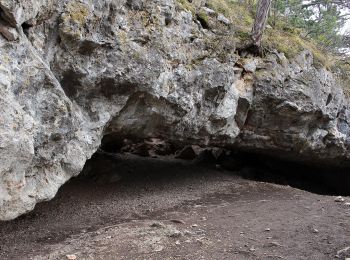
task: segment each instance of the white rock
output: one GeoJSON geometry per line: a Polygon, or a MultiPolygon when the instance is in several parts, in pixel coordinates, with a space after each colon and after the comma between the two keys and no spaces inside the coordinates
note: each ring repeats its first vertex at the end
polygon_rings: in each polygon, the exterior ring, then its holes
{"type": "Polygon", "coordinates": [[[221,22],[226,25],[230,25],[231,23],[231,21],[222,14],[220,13],[217,18],[219,22],[221,22]]]}
{"type": "Polygon", "coordinates": [[[335,198],[334,201],[337,202],[344,202],[344,198],[341,196],[339,196],[335,198]]]}
{"type": "Polygon", "coordinates": [[[215,11],[207,7],[201,7],[201,10],[210,15],[212,15],[216,13],[215,11]]]}

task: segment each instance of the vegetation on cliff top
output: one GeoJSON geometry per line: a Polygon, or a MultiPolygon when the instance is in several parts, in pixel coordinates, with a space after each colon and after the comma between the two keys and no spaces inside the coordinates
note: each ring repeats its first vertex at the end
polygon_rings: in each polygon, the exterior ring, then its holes
{"type": "MultiPolygon", "coordinates": [[[[307,49],[313,53],[314,57],[315,65],[323,66],[330,70],[336,71],[345,80],[350,70],[350,66],[346,56],[338,51],[344,44],[342,35],[339,33],[347,18],[347,14],[341,11],[340,7],[333,5],[331,0],[313,0],[308,3],[318,4],[318,6],[311,6],[314,10],[302,5],[306,1],[298,0],[293,0],[289,1],[281,0],[273,0],[267,27],[263,37],[262,44],[265,49],[269,51],[276,50],[285,54],[286,58],[293,58],[302,51],[307,49]]],[[[243,46],[250,40],[252,27],[254,22],[257,0],[207,0],[205,6],[217,12],[222,14],[231,20],[234,28],[234,44],[238,47],[243,46]]],[[[199,0],[177,0],[180,6],[205,21],[210,19],[206,13],[202,12],[200,8],[203,2],[199,0]]]]}

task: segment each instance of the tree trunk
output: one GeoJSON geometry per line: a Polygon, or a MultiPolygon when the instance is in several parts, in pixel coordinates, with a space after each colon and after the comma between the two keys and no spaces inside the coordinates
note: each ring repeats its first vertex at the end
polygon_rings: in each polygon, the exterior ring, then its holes
{"type": "Polygon", "coordinates": [[[272,0],[259,0],[257,11],[254,23],[252,30],[252,37],[253,45],[259,48],[261,47],[262,38],[268,17],[269,12],[272,0]]]}

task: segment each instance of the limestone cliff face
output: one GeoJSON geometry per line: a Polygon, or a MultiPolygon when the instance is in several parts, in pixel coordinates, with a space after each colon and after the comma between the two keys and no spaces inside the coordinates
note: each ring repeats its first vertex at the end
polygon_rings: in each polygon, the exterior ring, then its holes
{"type": "Polygon", "coordinates": [[[229,40],[234,26],[226,18],[207,9],[218,29],[210,31],[176,0],[103,0],[66,1],[44,0],[0,0],[0,189],[0,220],[12,219],[32,209],[38,202],[52,198],[60,186],[70,178],[79,174],[86,162],[98,148],[104,135],[112,135],[119,138],[143,139],[152,138],[184,144],[246,149],[277,154],[294,160],[339,163],[348,159],[349,117],[348,102],[339,83],[330,72],[313,66],[313,56],[306,51],[293,60],[287,60],[281,53],[272,53],[263,58],[236,55],[234,44],[229,40]]]}

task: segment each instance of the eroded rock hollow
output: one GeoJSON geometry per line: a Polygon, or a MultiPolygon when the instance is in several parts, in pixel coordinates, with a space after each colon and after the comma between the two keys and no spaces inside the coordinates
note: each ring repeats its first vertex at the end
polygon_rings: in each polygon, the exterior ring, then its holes
{"type": "MultiPolygon", "coordinates": [[[[349,156],[349,102],[337,77],[322,67],[314,65],[313,55],[307,50],[294,59],[287,59],[283,53],[273,52],[261,58],[238,52],[231,38],[235,26],[221,14],[210,13],[215,29],[211,29],[175,0],[154,0],[150,1],[130,0],[92,0],[74,1],[36,0],[0,0],[0,220],[9,220],[33,209],[36,203],[52,198],[63,183],[80,173],[85,163],[99,147],[104,136],[120,140],[127,138],[134,140],[155,139],[180,145],[194,144],[202,147],[211,146],[260,152],[299,162],[346,166],[349,156]]],[[[194,1],[200,8],[204,1],[194,1]]]]}

